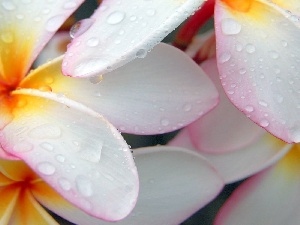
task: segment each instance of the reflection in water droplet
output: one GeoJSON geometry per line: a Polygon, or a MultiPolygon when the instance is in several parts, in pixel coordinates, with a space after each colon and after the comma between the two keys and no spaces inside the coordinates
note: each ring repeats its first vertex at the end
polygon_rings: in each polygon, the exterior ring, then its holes
{"type": "Polygon", "coordinates": [[[77,22],[71,27],[70,32],[70,36],[71,38],[75,38],[79,36],[88,30],[94,22],[96,20],[89,18],[91,19],[84,19],[77,22]]]}
{"type": "Polygon", "coordinates": [[[113,25],[118,24],[122,21],[124,20],[126,14],[125,13],[125,12],[120,11],[117,11],[113,12],[108,16],[106,21],[108,22],[106,23],[113,25]]]}
{"type": "Polygon", "coordinates": [[[55,173],[56,169],[50,162],[41,162],[43,163],[39,163],[37,166],[37,170],[41,173],[45,175],[53,175],[55,173]]]}

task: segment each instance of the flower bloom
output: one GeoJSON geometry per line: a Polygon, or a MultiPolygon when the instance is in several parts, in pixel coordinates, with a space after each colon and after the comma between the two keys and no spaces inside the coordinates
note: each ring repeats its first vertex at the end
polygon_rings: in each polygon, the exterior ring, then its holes
{"type": "MultiPolygon", "coordinates": [[[[23,1],[2,1],[0,9],[1,16],[0,33],[0,98],[1,102],[0,119],[0,157],[6,159],[22,159],[46,182],[67,200],[93,216],[108,220],[120,220],[130,213],[136,202],[138,191],[138,180],[137,171],[129,148],[117,129],[131,133],[140,134],[162,133],[177,129],[191,122],[212,108],[217,102],[217,93],[213,85],[204,74],[192,61],[179,51],[169,46],[161,44],[143,59],[135,61],[100,78],[90,80],[89,78],[76,79],[61,75],[62,56],[30,71],[32,63],[41,50],[63,22],[83,1],[41,1],[37,2],[23,1]],[[199,91],[199,85],[204,85],[203,89],[199,91]]],[[[98,57],[105,59],[112,59],[123,51],[127,53],[136,47],[141,47],[141,43],[150,48],[155,45],[146,38],[138,45],[126,45],[127,35],[122,36],[123,43],[119,45],[112,38],[100,44],[96,39],[99,33],[89,33],[97,28],[105,27],[105,33],[113,35],[120,28],[117,24],[126,19],[136,9],[132,2],[120,14],[120,1],[103,1],[100,8],[95,12],[93,25],[84,33],[81,27],[73,41],[63,64],[67,74],[77,76],[82,72],[87,76],[96,75],[101,71],[98,57]],[[107,46],[115,55],[111,57],[93,55],[98,45],[107,46]],[[79,69],[70,72],[67,68],[72,68],[73,63],[80,65],[79,69]],[[79,48],[86,42],[85,49],[79,48]],[[114,48],[109,48],[110,40],[114,48]],[[86,68],[91,68],[90,74],[86,68]],[[123,45],[129,47],[124,50],[123,45]],[[77,53],[74,48],[82,52],[77,53]],[[117,51],[118,45],[121,50],[117,51]]],[[[151,17],[144,22],[172,27],[177,26],[187,15],[180,13],[183,11],[192,12],[200,5],[200,1],[169,1],[170,10],[164,11],[161,17],[151,17]],[[174,15],[177,20],[173,22],[174,15]]],[[[149,7],[156,12],[167,2],[153,1],[145,1],[138,9],[140,13],[149,7]]],[[[149,36],[144,32],[140,37],[150,37],[157,42],[164,36],[162,27],[158,26],[157,30],[146,29],[156,35],[149,36]]],[[[135,57],[128,57],[122,63],[111,61],[106,66],[113,68],[119,67],[135,57]]],[[[123,24],[126,31],[131,31],[131,38],[137,26],[129,26],[131,20],[126,20],[123,24]]]]}
{"type": "MultiPolygon", "coordinates": [[[[136,206],[132,213],[125,219],[116,224],[148,224],[151,220],[151,224],[178,224],[214,197],[222,187],[222,180],[219,178],[214,169],[207,161],[191,152],[180,148],[155,147],[134,150],[135,160],[139,171],[141,188],[138,201],[136,206]],[[194,170],[200,170],[203,172],[197,174],[190,172],[194,170]],[[172,191],[167,187],[172,186],[172,191]],[[153,219],[154,215],[161,215],[156,217],[153,219]],[[211,178],[208,183],[207,177],[211,178]],[[187,185],[180,185],[183,183],[187,185]]],[[[71,204],[55,191],[27,166],[24,162],[0,159],[0,191],[1,199],[0,212],[1,216],[0,221],[4,224],[58,224],[40,204],[73,223],[94,225],[107,224],[112,223],[100,220],[85,213],[71,204]]]]}
{"type": "MultiPolygon", "coordinates": [[[[216,225],[260,224],[273,225],[285,223],[292,224],[297,224],[299,220],[299,216],[296,210],[300,203],[299,194],[299,186],[300,178],[298,173],[300,164],[299,157],[299,144],[288,144],[270,134],[260,127],[253,123],[241,112],[233,106],[224,91],[219,76],[216,59],[209,59],[200,65],[214,82],[220,94],[220,103],[209,113],[183,129],[179,135],[172,140],[169,145],[185,147],[193,150],[199,153],[210,161],[217,169],[227,184],[252,176],[239,187],[235,191],[224,204],[218,214],[214,223],[216,225]]],[[[203,39],[200,43],[206,43],[203,39]]]]}
{"type": "MultiPolygon", "coordinates": [[[[274,135],[283,140],[290,143],[300,141],[300,132],[299,107],[300,103],[299,88],[300,85],[299,80],[299,39],[300,31],[299,26],[300,4],[297,0],[288,1],[274,0],[270,1],[262,0],[216,0],[214,5],[214,1],[208,1],[207,4],[210,8],[214,7],[215,30],[217,49],[217,61],[220,75],[223,87],[230,100],[253,121],[274,135]]],[[[191,22],[201,24],[208,16],[204,6],[195,16],[191,22]]]]}

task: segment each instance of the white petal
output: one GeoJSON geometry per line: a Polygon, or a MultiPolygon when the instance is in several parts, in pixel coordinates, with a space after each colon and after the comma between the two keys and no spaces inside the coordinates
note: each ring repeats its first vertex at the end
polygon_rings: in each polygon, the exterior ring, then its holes
{"type": "Polygon", "coordinates": [[[1,143],[4,150],[22,159],[60,194],[71,202],[92,215],[108,220],[116,220],[121,219],[127,215],[135,205],[138,189],[138,181],[136,168],[134,164],[131,152],[119,132],[100,115],[80,104],[72,101],[62,96],[47,92],[42,92],[35,90],[22,89],[14,92],[14,97],[23,101],[23,105],[13,110],[14,120],[2,130],[1,143]]]}
{"type": "Polygon", "coordinates": [[[187,0],[183,1],[165,0],[137,1],[103,0],[101,5],[92,17],[95,21],[87,27],[85,25],[78,31],[81,35],[77,37],[75,32],[75,37],[69,48],[64,60],[63,67],[64,74],[77,77],[82,77],[93,76],[102,73],[108,72],[121,66],[138,57],[144,57],[150,49],[151,49],[180,24],[204,2],[203,0],[187,0]],[[84,28],[88,30],[83,32],[84,28]]]}
{"type": "Polygon", "coordinates": [[[25,80],[21,84],[22,87],[29,88],[37,88],[49,86],[53,92],[62,93],[70,98],[86,105],[103,115],[122,132],[141,134],[150,134],[168,132],[182,127],[190,123],[208,111],[216,105],[218,101],[218,94],[213,84],[201,69],[187,56],[179,50],[171,46],[164,44],[160,44],[150,53],[143,59],[138,59],[133,62],[106,75],[99,77],[98,84],[93,84],[98,80],[78,79],[62,76],[58,65],[60,61],[47,65],[36,70],[25,80]],[[40,74],[44,75],[42,78],[40,74]],[[52,81],[47,83],[48,80],[52,81]]]}
{"type": "Polygon", "coordinates": [[[276,136],[288,142],[296,142],[300,141],[300,122],[299,118],[300,106],[299,78],[300,42],[298,37],[300,34],[300,25],[298,17],[292,17],[288,12],[269,2],[265,1],[264,2],[254,1],[249,12],[239,12],[232,10],[222,1],[218,1],[216,6],[215,15],[215,22],[216,26],[218,66],[224,89],[232,102],[252,120],[276,136]]]}

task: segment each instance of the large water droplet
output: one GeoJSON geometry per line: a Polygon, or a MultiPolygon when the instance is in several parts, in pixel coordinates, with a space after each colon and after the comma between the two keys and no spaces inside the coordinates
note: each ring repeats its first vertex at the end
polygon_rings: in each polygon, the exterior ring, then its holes
{"type": "Polygon", "coordinates": [[[147,54],[147,51],[144,49],[139,49],[136,53],[136,57],[140,58],[144,58],[147,54]]]}
{"type": "Polygon", "coordinates": [[[240,33],[242,27],[240,23],[239,23],[235,20],[230,18],[226,18],[222,20],[221,26],[222,32],[226,35],[235,35],[239,33],[240,33]]]}
{"type": "Polygon", "coordinates": [[[114,12],[113,12],[108,16],[106,22],[107,20],[107,23],[114,25],[119,23],[124,20],[126,14],[125,13],[125,12],[120,11],[116,11],[114,12]]]}
{"type": "Polygon", "coordinates": [[[77,176],[75,180],[77,190],[81,193],[79,194],[81,194],[86,197],[89,197],[93,195],[92,183],[91,182],[88,178],[82,175],[78,175],[80,176],[77,176]]]}
{"type": "Polygon", "coordinates": [[[50,162],[41,162],[43,163],[39,163],[37,166],[37,170],[41,173],[45,175],[53,175],[55,173],[56,169],[50,162]]]}
{"type": "Polygon", "coordinates": [[[88,30],[94,22],[96,20],[89,18],[91,19],[84,19],[77,22],[71,27],[70,32],[70,36],[71,38],[75,38],[79,36],[88,30]]]}

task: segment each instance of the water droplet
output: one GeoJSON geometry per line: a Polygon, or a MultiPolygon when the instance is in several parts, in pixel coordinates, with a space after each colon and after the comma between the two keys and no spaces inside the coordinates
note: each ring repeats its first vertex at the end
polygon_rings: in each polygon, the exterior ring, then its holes
{"type": "Polygon", "coordinates": [[[47,142],[43,142],[40,144],[38,145],[45,150],[49,151],[53,151],[54,147],[53,145],[47,142]]]}
{"type": "Polygon", "coordinates": [[[192,105],[190,104],[186,104],[183,106],[183,110],[186,112],[190,111],[192,109],[192,105]]]}
{"type": "Polygon", "coordinates": [[[16,9],[16,7],[13,2],[9,1],[2,1],[2,4],[3,8],[9,11],[16,9]]]}
{"type": "Polygon", "coordinates": [[[93,47],[94,47],[98,45],[99,43],[99,39],[95,37],[91,37],[93,38],[88,39],[86,44],[88,45],[86,46],[93,47]]]}
{"type": "Polygon", "coordinates": [[[18,152],[28,152],[32,150],[33,149],[33,145],[31,143],[24,141],[23,141],[16,143],[13,147],[13,151],[18,152]]]}
{"type": "Polygon", "coordinates": [[[71,188],[72,187],[70,182],[66,179],[64,178],[60,178],[59,180],[58,178],[58,182],[61,188],[66,191],[69,191],[71,188]]]}
{"type": "Polygon", "coordinates": [[[60,137],[61,135],[61,131],[60,127],[50,124],[44,124],[42,125],[41,125],[32,129],[28,134],[29,136],[33,138],[44,139],[55,139],[60,137]]]}
{"type": "Polygon", "coordinates": [[[245,110],[248,112],[253,112],[254,111],[254,107],[249,105],[245,107],[245,110]]]}
{"type": "Polygon", "coordinates": [[[90,78],[89,81],[94,84],[98,84],[103,80],[103,76],[101,75],[97,76],[95,76],[90,78]]]}
{"type": "Polygon", "coordinates": [[[93,195],[92,183],[91,182],[88,178],[82,175],[78,175],[80,176],[77,176],[75,180],[77,190],[81,193],[79,194],[81,194],[86,197],[89,197],[93,195]]]}
{"type": "Polygon", "coordinates": [[[49,19],[46,24],[46,30],[50,32],[54,32],[58,30],[58,29],[64,21],[65,20],[65,16],[63,15],[58,15],[56,16],[55,16],[49,19]]]}
{"type": "Polygon", "coordinates": [[[247,44],[246,47],[246,51],[251,54],[255,52],[256,50],[255,46],[251,44],[247,44]]]}
{"type": "Polygon", "coordinates": [[[154,9],[147,9],[146,14],[149,16],[154,16],[156,14],[156,10],[154,9]]]}
{"type": "Polygon", "coordinates": [[[269,53],[271,58],[276,59],[280,58],[279,57],[279,53],[275,51],[270,51],[269,53]]]}
{"type": "Polygon", "coordinates": [[[161,121],[161,125],[164,126],[168,126],[169,124],[169,120],[167,119],[162,119],[161,121]]]}
{"type": "Polygon", "coordinates": [[[56,169],[50,162],[41,162],[43,163],[39,163],[37,166],[37,170],[44,175],[53,175],[55,173],[56,169]]]}
{"type": "Polygon", "coordinates": [[[224,63],[230,60],[231,56],[232,55],[228,52],[226,52],[222,53],[219,57],[219,59],[220,63],[224,63]]]}
{"type": "Polygon", "coordinates": [[[12,43],[14,39],[13,35],[11,34],[13,33],[7,32],[6,33],[2,33],[1,36],[1,40],[6,43],[12,43]]]}
{"type": "Polygon", "coordinates": [[[70,36],[71,38],[75,38],[79,36],[88,30],[94,22],[96,20],[92,19],[84,19],[82,20],[81,20],[77,22],[71,27],[70,32],[70,36]]]}
{"type": "Polygon", "coordinates": [[[57,161],[62,163],[65,162],[65,157],[63,155],[59,154],[60,155],[56,155],[56,157],[55,157],[57,161]]]}
{"type": "Polygon", "coordinates": [[[147,51],[144,49],[139,49],[136,53],[136,57],[140,58],[144,58],[147,54],[147,51]]]}
{"type": "Polygon", "coordinates": [[[259,104],[260,105],[264,107],[267,107],[269,105],[264,101],[260,101],[258,102],[259,104]]]}
{"type": "Polygon", "coordinates": [[[235,20],[231,18],[226,18],[222,20],[221,25],[222,32],[226,35],[235,35],[239,33],[240,33],[242,27],[240,23],[239,23],[235,20]]]}
{"type": "Polygon", "coordinates": [[[260,126],[265,127],[269,126],[269,121],[264,119],[260,121],[260,126]]]}
{"type": "Polygon", "coordinates": [[[120,11],[116,11],[114,12],[113,12],[108,16],[106,21],[108,22],[106,23],[113,25],[118,24],[124,20],[126,14],[125,13],[125,12],[120,11]]]}

